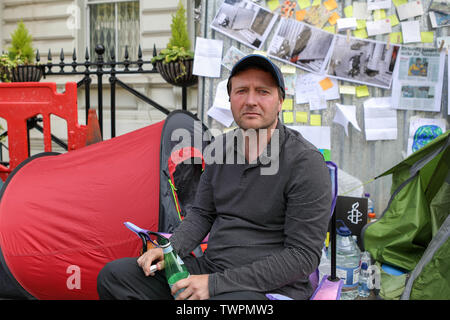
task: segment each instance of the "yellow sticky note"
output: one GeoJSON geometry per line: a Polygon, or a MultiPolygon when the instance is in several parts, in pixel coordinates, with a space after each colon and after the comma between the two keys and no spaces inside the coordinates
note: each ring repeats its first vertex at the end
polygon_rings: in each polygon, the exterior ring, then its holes
{"type": "Polygon", "coordinates": [[[351,5],[348,6],[344,8],[344,13],[346,18],[350,18],[353,17],[353,6],[351,5]]]}
{"type": "Polygon", "coordinates": [[[284,74],[295,74],[296,72],[296,68],[297,67],[290,65],[285,64],[281,66],[281,72],[284,74]]]}
{"type": "Polygon", "coordinates": [[[336,28],[333,24],[333,26],[327,26],[323,27],[323,30],[334,34],[336,33],[336,28]]]}
{"type": "Polygon", "coordinates": [[[333,10],[337,8],[337,4],[335,0],[328,0],[323,3],[323,4],[326,8],[329,11],[333,10]]]}
{"type": "Polygon", "coordinates": [[[356,89],[356,96],[359,97],[363,97],[370,96],[367,85],[363,85],[361,86],[357,86],[356,89]]]}
{"type": "Polygon", "coordinates": [[[312,6],[316,6],[321,5],[321,0],[313,0],[313,1],[311,5],[312,6]]]}
{"type": "Polygon", "coordinates": [[[393,0],[394,5],[397,7],[408,2],[408,0],[393,0]]]}
{"type": "Polygon", "coordinates": [[[389,34],[390,42],[390,43],[399,44],[403,42],[402,32],[396,32],[389,34]]]}
{"type": "Polygon", "coordinates": [[[346,94],[355,95],[356,93],[356,87],[349,85],[341,85],[339,88],[339,93],[342,94],[346,94]]]}
{"type": "Polygon", "coordinates": [[[357,19],[357,29],[361,29],[366,28],[366,20],[361,19],[357,19]]]}
{"type": "Polygon", "coordinates": [[[364,39],[368,38],[368,35],[366,29],[365,28],[363,29],[354,30],[353,32],[353,35],[358,38],[364,39]]]}
{"type": "Polygon", "coordinates": [[[283,122],[286,123],[293,123],[294,121],[293,112],[289,111],[290,112],[283,112],[283,122]]]}
{"type": "Polygon", "coordinates": [[[327,77],[323,79],[324,80],[319,81],[319,83],[322,89],[323,90],[325,91],[333,87],[333,83],[330,79],[330,78],[327,77]]]}
{"type": "Polygon", "coordinates": [[[273,11],[277,9],[280,5],[279,0],[269,0],[268,2],[267,0],[267,5],[271,11],[273,11]]]}
{"type": "Polygon", "coordinates": [[[310,117],[310,125],[315,126],[321,126],[321,115],[319,114],[311,114],[310,117]]]}
{"type": "Polygon", "coordinates": [[[399,22],[398,18],[396,14],[392,14],[394,15],[391,15],[387,18],[390,20],[391,24],[391,26],[395,26],[399,24],[399,22]]]}
{"type": "Polygon", "coordinates": [[[307,8],[311,6],[311,4],[310,0],[299,0],[297,1],[300,8],[303,9],[307,8]]]}
{"type": "Polygon", "coordinates": [[[376,9],[375,11],[374,9],[373,16],[375,21],[384,19],[385,17],[386,19],[386,14],[384,9],[376,9]]]}
{"type": "Polygon", "coordinates": [[[297,111],[296,114],[296,122],[303,123],[307,123],[308,121],[308,113],[306,112],[297,111]]]}
{"type": "Polygon", "coordinates": [[[284,99],[282,106],[282,110],[293,110],[293,99],[289,98],[288,99],[284,99]]]}
{"type": "Polygon", "coordinates": [[[301,21],[303,21],[305,17],[306,13],[306,10],[299,10],[298,12],[297,10],[295,14],[296,20],[301,21]]]}
{"type": "Polygon", "coordinates": [[[253,53],[254,54],[262,55],[263,56],[267,57],[267,52],[265,51],[258,50],[254,50],[253,53]]]}
{"type": "Polygon", "coordinates": [[[433,43],[434,41],[434,32],[430,31],[426,32],[421,32],[421,39],[422,43],[433,43]]]}
{"type": "Polygon", "coordinates": [[[335,13],[331,14],[328,20],[328,21],[331,25],[335,25],[338,19],[340,19],[340,17],[338,13],[337,12],[333,12],[335,13]]]}

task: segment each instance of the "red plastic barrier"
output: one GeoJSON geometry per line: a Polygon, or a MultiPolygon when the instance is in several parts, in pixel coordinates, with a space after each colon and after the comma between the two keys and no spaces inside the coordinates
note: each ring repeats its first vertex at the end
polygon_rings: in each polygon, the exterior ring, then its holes
{"type": "Polygon", "coordinates": [[[38,115],[42,115],[43,119],[44,141],[44,147],[46,152],[52,151],[51,138],[50,114],[52,114],[64,119],[67,121],[68,152],[85,146],[86,142],[86,126],[78,124],[77,95],[77,86],[75,82],[66,83],[65,89],[65,93],[57,93],[55,83],[33,82],[28,83],[0,83],[0,117],[7,121],[8,130],[9,168],[0,164],[0,179],[5,180],[10,172],[28,157],[27,119],[32,118],[38,115]]]}

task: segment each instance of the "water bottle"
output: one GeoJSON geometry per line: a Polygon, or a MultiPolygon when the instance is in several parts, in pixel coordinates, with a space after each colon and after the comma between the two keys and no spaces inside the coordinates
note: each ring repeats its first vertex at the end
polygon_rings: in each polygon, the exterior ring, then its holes
{"type": "Polygon", "coordinates": [[[368,202],[368,208],[367,212],[368,218],[368,223],[373,222],[376,220],[376,216],[374,210],[374,204],[370,197],[370,195],[369,193],[365,193],[365,197],[367,198],[368,202]]]}
{"type": "MultiPolygon", "coordinates": [[[[165,241],[164,243],[160,245],[163,250],[164,256],[164,267],[166,278],[170,287],[171,288],[178,281],[185,278],[189,277],[189,273],[184,263],[175,251],[169,241],[165,241]]],[[[184,289],[180,289],[174,296],[175,299],[184,289]]]]}
{"type": "Polygon", "coordinates": [[[368,284],[368,283],[370,276],[369,271],[368,269],[371,264],[371,260],[370,253],[366,251],[364,251],[361,255],[360,271],[359,282],[358,291],[358,295],[365,298],[369,296],[370,294],[370,290],[368,284]]]}
{"type": "Polygon", "coordinates": [[[360,250],[355,240],[352,236],[351,232],[342,220],[337,221],[342,225],[337,228],[336,243],[336,274],[344,283],[341,292],[341,300],[352,300],[356,298],[358,294],[358,289],[360,269],[360,250]]]}

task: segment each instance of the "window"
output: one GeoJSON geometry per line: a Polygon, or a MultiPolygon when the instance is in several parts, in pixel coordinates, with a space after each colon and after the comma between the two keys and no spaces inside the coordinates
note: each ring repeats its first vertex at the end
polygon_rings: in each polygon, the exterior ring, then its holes
{"type": "Polygon", "coordinates": [[[129,60],[136,60],[140,36],[140,24],[139,1],[121,0],[112,1],[96,0],[88,0],[88,29],[89,31],[88,40],[91,60],[96,57],[95,50],[96,44],[102,44],[105,48],[105,59],[109,61],[111,49],[114,48],[116,61],[123,61],[125,54],[125,47],[128,46],[129,60]]]}

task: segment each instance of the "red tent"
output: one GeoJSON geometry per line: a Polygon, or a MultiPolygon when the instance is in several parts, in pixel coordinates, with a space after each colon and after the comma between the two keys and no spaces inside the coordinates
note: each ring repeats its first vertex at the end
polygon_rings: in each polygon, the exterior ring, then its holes
{"type": "Polygon", "coordinates": [[[122,224],[126,221],[130,221],[149,230],[170,231],[179,220],[172,217],[164,223],[165,229],[160,229],[160,210],[164,210],[163,216],[179,215],[174,210],[173,195],[160,197],[160,190],[167,189],[168,180],[160,178],[168,160],[160,156],[167,154],[165,145],[160,142],[167,139],[163,127],[173,127],[171,118],[177,121],[177,128],[184,126],[192,132],[196,118],[188,113],[178,111],[169,115],[165,121],[132,132],[127,134],[64,154],[44,153],[27,159],[16,168],[8,178],[0,194],[0,277],[9,277],[24,297],[42,299],[97,299],[96,280],[98,273],[107,262],[118,258],[137,255],[141,246],[140,240],[122,224]]]}

